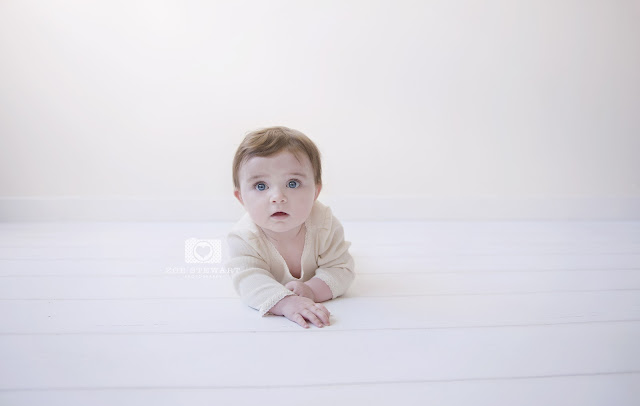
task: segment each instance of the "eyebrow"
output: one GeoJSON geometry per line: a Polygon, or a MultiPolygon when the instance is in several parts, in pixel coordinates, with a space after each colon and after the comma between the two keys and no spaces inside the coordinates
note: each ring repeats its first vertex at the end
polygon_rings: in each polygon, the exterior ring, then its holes
{"type": "MultiPolygon", "coordinates": [[[[268,175],[258,174],[260,175],[255,175],[250,177],[247,181],[251,181],[255,179],[268,177],[268,175]]],[[[296,176],[304,178],[308,177],[306,175],[298,172],[293,172],[295,173],[289,173],[288,175],[292,176],[296,176]]]]}

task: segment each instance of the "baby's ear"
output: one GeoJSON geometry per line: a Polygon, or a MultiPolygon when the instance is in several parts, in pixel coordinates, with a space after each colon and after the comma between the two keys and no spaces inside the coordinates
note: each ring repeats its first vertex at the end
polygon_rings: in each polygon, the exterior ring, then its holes
{"type": "Polygon", "coordinates": [[[234,191],[234,195],[240,203],[244,206],[244,205],[241,194],[239,190],[235,189],[234,191]]]}
{"type": "Polygon", "coordinates": [[[314,200],[318,200],[317,199],[322,188],[322,184],[318,184],[320,185],[316,185],[316,194],[314,200]]]}

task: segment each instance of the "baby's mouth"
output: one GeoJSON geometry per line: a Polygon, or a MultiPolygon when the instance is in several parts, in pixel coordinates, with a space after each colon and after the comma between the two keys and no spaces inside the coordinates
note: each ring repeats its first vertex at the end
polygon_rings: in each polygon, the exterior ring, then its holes
{"type": "Polygon", "coordinates": [[[273,214],[272,213],[272,217],[277,217],[281,218],[289,216],[290,215],[284,212],[277,212],[273,214]]]}

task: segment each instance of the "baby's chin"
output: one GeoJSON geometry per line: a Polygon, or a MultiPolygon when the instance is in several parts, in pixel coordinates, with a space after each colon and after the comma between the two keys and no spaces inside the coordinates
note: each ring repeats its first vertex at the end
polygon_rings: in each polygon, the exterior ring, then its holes
{"type": "Polygon", "coordinates": [[[274,217],[272,216],[265,219],[258,224],[260,227],[265,228],[269,230],[274,232],[283,233],[291,230],[296,229],[306,221],[289,215],[287,216],[278,216],[274,217]]]}

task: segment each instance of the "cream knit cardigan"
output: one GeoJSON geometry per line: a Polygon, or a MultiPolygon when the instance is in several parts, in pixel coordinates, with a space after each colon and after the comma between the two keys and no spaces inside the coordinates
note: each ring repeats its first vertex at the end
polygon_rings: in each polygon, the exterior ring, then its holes
{"type": "Polygon", "coordinates": [[[305,222],[306,230],[305,240],[301,260],[301,275],[299,279],[292,276],[284,259],[264,233],[246,213],[227,236],[230,260],[225,264],[231,275],[234,287],[245,304],[259,311],[260,316],[264,316],[281,299],[294,293],[283,286],[287,283],[296,280],[305,282],[315,276],[325,282],[331,290],[334,299],[345,292],[354,279],[354,261],[348,251],[351,243],[344,240],[343,227],[328,207],[316,200],[309,216],[305,222]]]}

